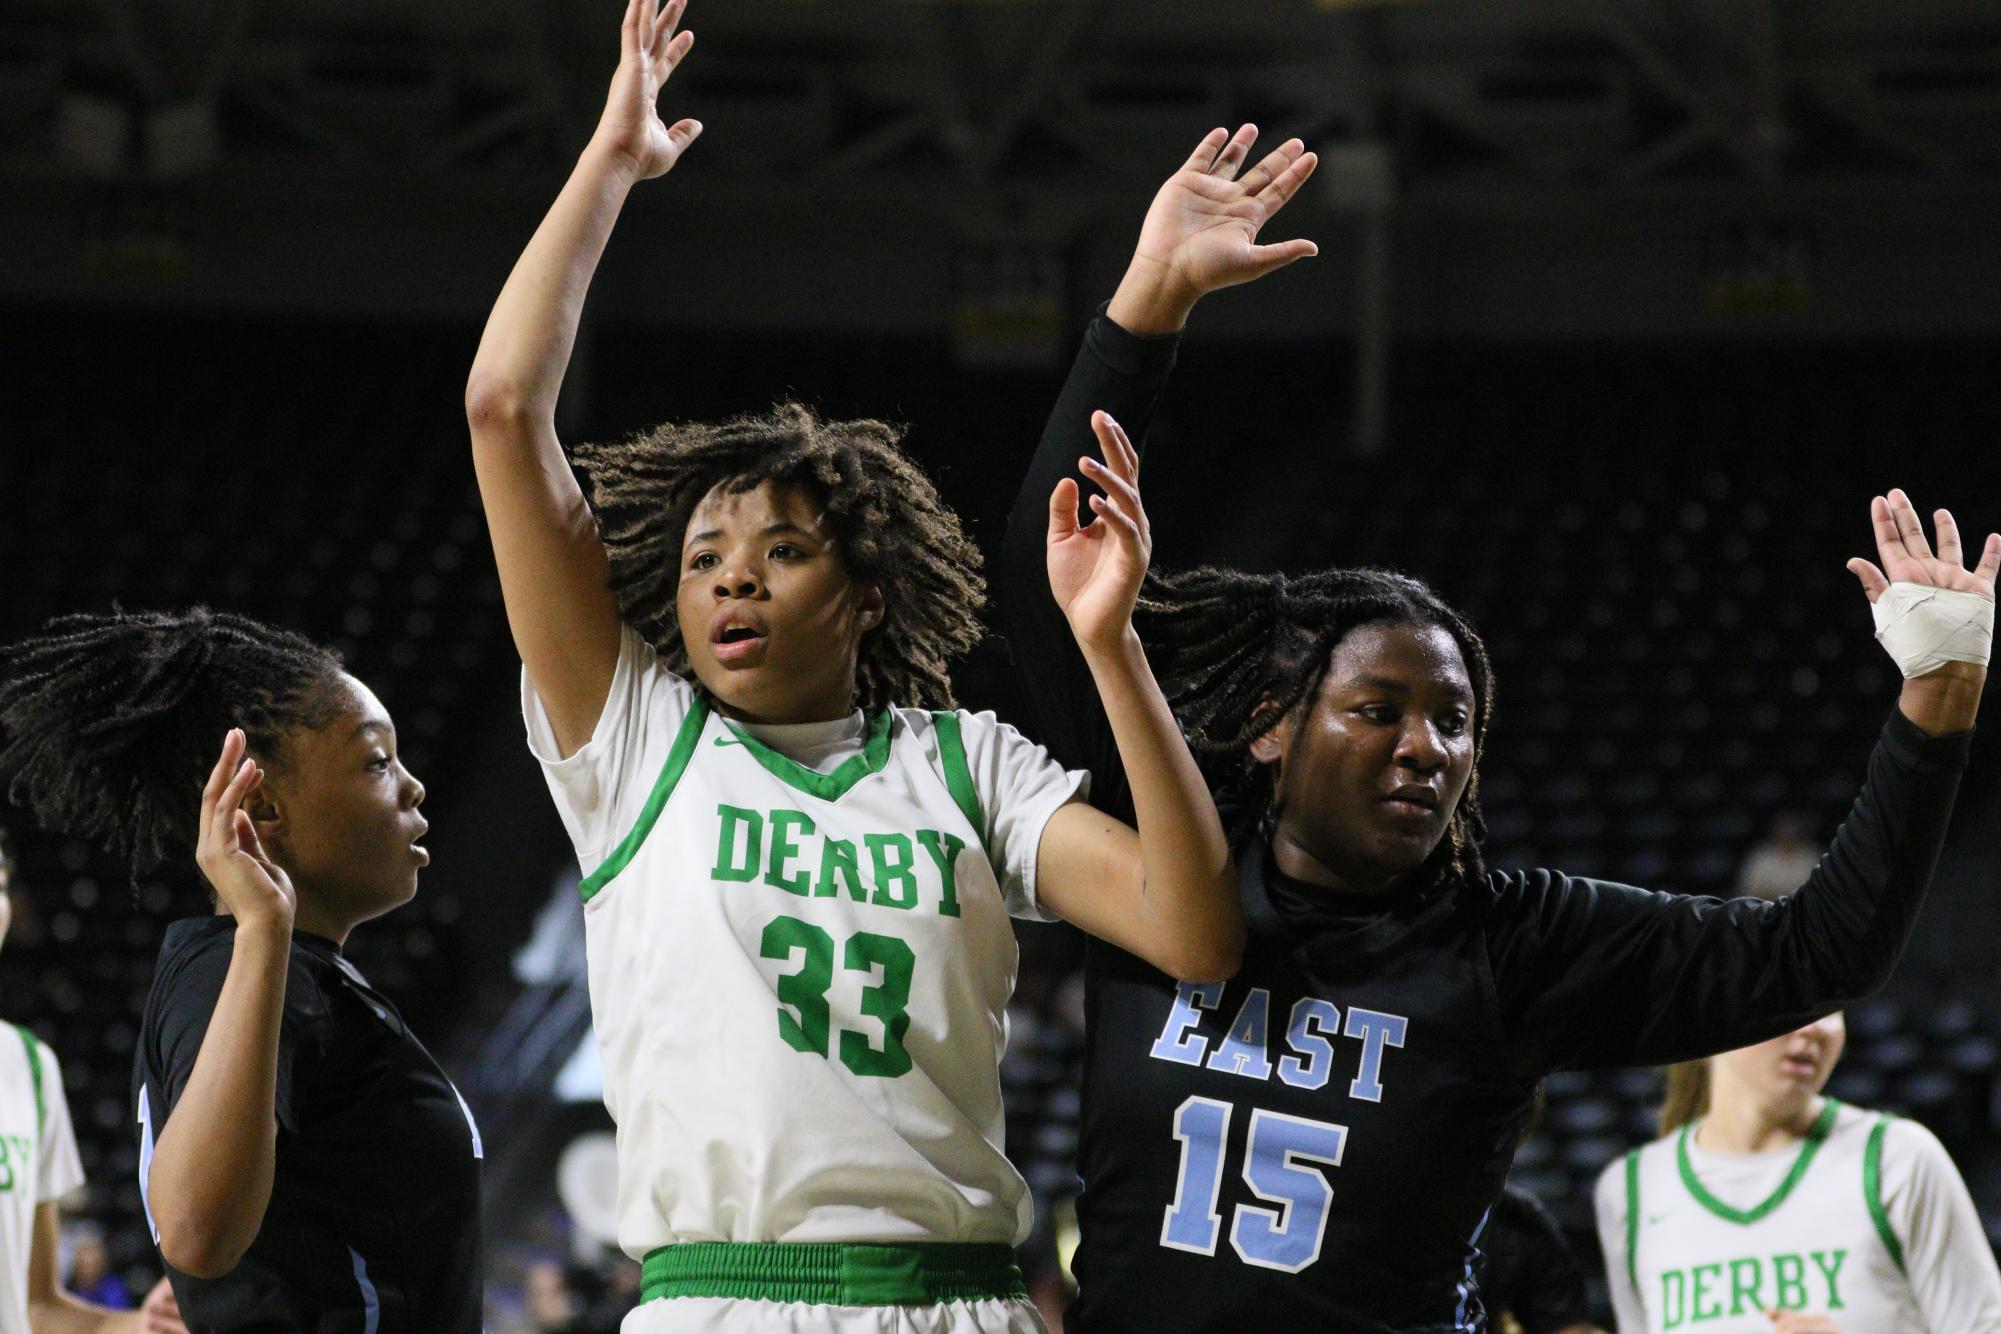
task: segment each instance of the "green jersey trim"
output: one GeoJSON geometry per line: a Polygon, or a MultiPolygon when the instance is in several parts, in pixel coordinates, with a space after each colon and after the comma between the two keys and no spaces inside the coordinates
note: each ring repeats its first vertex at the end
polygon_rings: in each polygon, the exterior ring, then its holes
{"type": "Polygon", "coordinates": [[[1871,1219],[1882,1241],[1900,1272],[1905,1272],[1905,1259],[1902,1246],[1892,1227],[1882,1196],[1881,1167],[1882,1150],[1888,1126],[1894,1118],[1884,1114],[1871,1129],[1866,1144],[1863,1173],[1865,1196],[1871,1219]]]}
{"type": "Polygon", "coordinates": [[[849,1306],[911,1306],[963,1301],[1025,1299],[1028,1293],[1011,1247],[1004,1244],[938,1243],[903,1244],[690,1242],[659,1248],[646,1255],[642,1267],[641,1303],[665,1298],[700,1297],[849,1306]]]}
{"type": "Polygon", "coordinates": [[[28,1029],[15,1025],[15,1029],[23,1044],[30,1072],[36,1109],[36,1124],[38,1137],[46,1133],[47,1111],[44,1075],[39,1042],[28,1029]]]}
{"type": "Polygon", "coordinates": [[[948,789],[955,803],[971,825],[982,850],[986,848],[986,829],[983,812],[966,753],[959,715],[953,712],[941,711],[933,713],[934,723],[938,736],[940,756],[948,789]]]}
{"type": "Polygon", "coordinates": [[[728,720],[724,720],[737,741],[770,773],[788,785],[806,794],[828,802],[837,801],[863,779],[881,771],[889,758],[893,712],[885,707],[870,723],[867,741],[862,752],[851,757],[830,773],[822,774],[802,765],[772,748],[728,720]]]}
{"type": "Polygon", "coordinates": [[[1639,1291],[1637,1276],[1637,1251],[1640,1222],[1640,1150],[1634,1149],[1627,1154],[1625,1160],[1625,1179],[1627,1203],[1626,1249],[1626,1264],[1629,1280],[1635,1292],[1639,1291]]]}
{"type": "Polygon", "coordinates": [[[582,880],[580,890],[583,901],[587,903],[626,868],[637,854],[654,826],[694,753],[708,715],[708,704],[698,696],[678,732],[674,743],[634,827],[601,865],[582,880]]]}
{"type": "Polygon", "coordinates": [[[1684,1185],[1696,1200],[1717,1217],[1742,1225],[1754,1224],[1770,1214],[1782,1204],[1803,1177],[1833,1127],[1840,1105],[1836,1100],[1826,1097],[1823,1111],[1809,1130],[1789,1173],[1768,1198],[1750,1210],[1739,1210],[1718,1199],[1697,1178],[1688,1155],[1688,1144],[1698,1121],[1685,1125],[1676,1143],[1677,1166],[1684,1185]]]}

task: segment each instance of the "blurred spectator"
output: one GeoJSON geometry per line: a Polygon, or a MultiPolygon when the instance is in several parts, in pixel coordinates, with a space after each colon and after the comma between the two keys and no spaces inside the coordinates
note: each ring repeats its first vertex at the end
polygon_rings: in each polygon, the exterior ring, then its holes
{"type": "Polygon", "coordinates": [[[122,1277],[110,1269],[102,1229],[95,1224],[81,1222],[70,1225],[70,1271],[69,1290],[82,1300],[117,1310],[127,1310],[134,1305],[130,1291],[122,1277]]]}
{"type": "Polygon", "coordinates": [[[1810,840],[1811,829],[1807,817],[1796,811],[1786,811],[1775,816],[1766,839],[1752,848],[1741,868],[1735,889],[1736,895],[1773,901],[1790,895],[1802,886],[1818,863],[1821,848],[1810,840]]]}
{"type": "Polygon", "coordinates": [[[525,1299],[530,1329],[537,1334],[579,1334],[578,1303],[560,1264],[551,1259],[541,1259],[531,1264],[525,1272],[525,1299]]]}

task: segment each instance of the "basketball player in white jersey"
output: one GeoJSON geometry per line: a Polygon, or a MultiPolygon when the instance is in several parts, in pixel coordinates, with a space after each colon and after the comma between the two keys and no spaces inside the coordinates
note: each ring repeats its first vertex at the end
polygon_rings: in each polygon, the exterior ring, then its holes
{"type": "Polygon", "coordinates": [[[1970,1334],[2001,1329],[2001,1276],[1966,1188],[1946,1151],[1929,1131],[1914,1122],[1842,1104],[1821,1094],[1842,1050],[1846,1030],[1838,1013],[1770,1041],[1670,1069],[1660,1138],[1612,1163],[1598,1181],[1596,1210],[1620,1334],[1751,1334],[1970,1334]]]}
{"type": "Polygon", "coordinates": [[[1005,724],[952,708],[948,663],[980,636],[978,551],[882,422],[822,420],[796,403],[718,424],[668,424],[622,443],[562,448],[552,414],[589,280],[631,186],[669,171],[701,126],[662,123],[653,103],[693,36],[675,31],[685,0],[631,0],[620,65],[596,136],[498,297],[468,382],[473,454],[523,678],[526,727],[581,863],[593,1014],[619,1139],[619,1243],[644,1265],[643,1304],[623,1324],[627,1334],[681,1329],[1032,1330],[1040,1327],[1011,1255],[1032,1217],[1025,1184],[1004,1156],[998,1073],[1017,955],[1008,916],[1061,917],[1184,979],[1233,973],[1244,935],[1228,848],[1215,808],[1141,653],[1129,619],[1150,546],[1132,446],[1103,413],[1094,422],[1104,457],[1082,467],[1105,491],[1082,524],[1075,478],[1050,497],[1049,583],[1096,678],[1133,786],[1138,832],[1080,802],[1084,782],[1005,724]]]}
{"type": "MultiPolygon", "coordinates": [[[[84,1179],[57,1056],[25,1027],[0,1023],[0,1334],[163,1334],[187,1334],[165,1279],[154,1286],[138,1311],[116,1311],[82,1301],[66,1291],[59,1279],[59,1199],[82,1184],[84,1179]]],[[[11,879],[14,864],[4,831],[0,831],[0,942],[4,939],[12,920],[11,879]]]]}

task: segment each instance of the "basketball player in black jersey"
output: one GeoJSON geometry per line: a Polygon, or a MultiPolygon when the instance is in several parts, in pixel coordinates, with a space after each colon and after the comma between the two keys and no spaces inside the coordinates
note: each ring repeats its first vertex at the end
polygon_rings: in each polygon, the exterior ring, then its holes
{"type": "MultiPolygon", "coordinates": [[[[1493,689],[1485,651],[1473,628],[1420,582],[1382,571],[1333,569],[1295,579],[1206,570],[1158,582],[1141,635],[1195,745],[1229,787],[1250,940],[1241,971],[1226,984],[1184,985],[1101,943],[1089,948],[1077,1327],[1087,1330],[1479,1331],[1487,1327],[1473,1265],[1538,1082],[1554,1069],[1676,1061],[1760,1041],[1836,1009],[1882,984],[1902,948],[1932,870],[1965,761],[1985,667],[1957,661],[1907,679],[1829,854],[1799,892],[1779,903],[1676,897],[1546,871],[1490,873],[1481,861],[1477,769],[1493,689]]],[[[1094,411],[1107,411],[1140,440],[1189,309],[1207,290],[1256,277],[1303,249],[1258,246],[1256,231],[1312,165],[1294,140],[1236,179],[1254,130],[1215,132],[1156,196],[1126,279],[1091,328],[1025,481],[1003,552],[1009,636],[1041,738],[1064,764],[1094,770],[1094,800],[1120,813],[1124,786],[1090,680],[1045,589],[1041,560],[1053,489],[1093,447],[1094,411]]],[[[1950,516],[1939,511],[1936,558],[1910,501],[1894,490],[1871,506],[1882,569],[1852,561],[1872,603],[1892,579],[1993,596],[2001,538],[1991,538],[1969,572],[1950,516]]]]}

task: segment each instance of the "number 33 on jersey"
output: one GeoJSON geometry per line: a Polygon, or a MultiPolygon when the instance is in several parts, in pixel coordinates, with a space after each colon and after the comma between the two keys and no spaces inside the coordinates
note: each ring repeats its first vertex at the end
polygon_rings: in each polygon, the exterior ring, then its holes
{"type": "Polygon", "coordinates": [[[620,1245],[633,1255],[682,1241],[813,1241],[861,1238],[1017,1242],[1030,1222],[1027,1187],[1005,1158],[997,1069],[1017,960],[1010,913],[1035,916],[1032,867],[1042,824],[1082,783],[992,716],[889,709],[823,724],[747,729],[715,714],[628,632],[603,719],[583,750],[557,759],[532,692],[523,691],[531,738],[580,858],[593,1019],[620,1145],[620,1245]]]}

